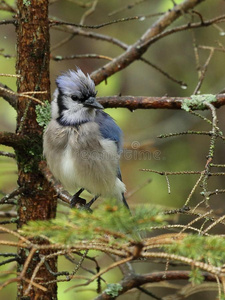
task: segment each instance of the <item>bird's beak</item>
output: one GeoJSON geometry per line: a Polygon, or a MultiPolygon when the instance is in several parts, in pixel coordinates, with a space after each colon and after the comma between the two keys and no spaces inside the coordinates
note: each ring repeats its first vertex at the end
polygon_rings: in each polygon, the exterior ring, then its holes
{"type": "Polygon", "coordinates": [[[98,102],[97,101],[95,97],[90,97],[84,102],[84,106],[87,107],[99,109],[104,109],[104,107],[98,102]]]}

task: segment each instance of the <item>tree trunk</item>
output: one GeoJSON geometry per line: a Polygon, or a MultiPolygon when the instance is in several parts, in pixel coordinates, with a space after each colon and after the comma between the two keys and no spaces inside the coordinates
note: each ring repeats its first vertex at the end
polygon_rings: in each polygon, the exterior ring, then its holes
{"type": "MultiPolygon", "coordinates": [[[[17,107],[17,135],[28,137],[29,142],[25,142],[24,145],[16,150],[18,165],[18,185],[24,189],[18,203],[19,228],[30,220],[46,220],[55,217],[56,211],[56,198],[52,189],[38,168],[39,163],[42,158],[42,128],[37,124],[36,119],[35,106],[37,103],[24,97],[19,97],[17,107]]],[[[17,39],[17,73],[20,77],[17,82],[18,88],[18,93],[34,91],[46,91],[45,94],[32,94],[30,95],[42,100],[50,99],[49,60],[49,34],[48,11],[48,1],[44,0],[29,0],[31,1],[18,0],[17,39]]],[[[20,280],[18,288],[18,299],[40,300],[57,299],[57,287],[55,282],[45,287],[49,290],[45,292],[38,288],[33,286],[27,294],[25,292],[28,286],[28,281],[20,280]]],[[[43,266],[37,274],[38,282],[36,283],[47,282],[56,278],[43,266]]],[[[40,252],[35,254],[28,267],[24,278],[30,279],[36,266],[40,260],[40,252]]],[[[25,262],[29,253],[21,249],[17,249],[21,258],[18,268],[18,272],[22,270],[25,262]]],[[[57,269],[57,259],[55,258],[48,261],[49,265],[54,273],[57,269]]],[[[42,239],[37,242],[43,244],[42,239]]],[[[46,250],[43,254],[47,255],[46,250]]]]}

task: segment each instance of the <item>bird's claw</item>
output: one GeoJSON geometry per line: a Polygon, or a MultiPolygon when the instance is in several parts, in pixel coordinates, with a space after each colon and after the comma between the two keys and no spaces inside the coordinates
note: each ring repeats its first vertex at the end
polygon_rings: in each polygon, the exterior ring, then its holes
{"type": "Polygon", "coordinates": [[[84,207],[86,204],[86,200],[78,196],[74,195],[71,200],[70,203],[70,207],[73,208],[75,207],[78,208],[84,207]]]}
{"type": "Polygon", "coordinates": [[[93,211],[90,207],[90,205],[91,204],[87,203],[84,205],[79,207],[80,210],[82,210],[86,211],[90,213],[94,212],[93,211]]]}
{"type": "Polygon", "coordinates": [[[86,200],[78,196],[73,196],[70,202],[70,207],[73,208],[75,207],[80,210],[83,210],[87,211],[91,213],[93,212],[91,208],[90,207],[92,203],[91,201],[87,203],[86,204],[86,200]]]}

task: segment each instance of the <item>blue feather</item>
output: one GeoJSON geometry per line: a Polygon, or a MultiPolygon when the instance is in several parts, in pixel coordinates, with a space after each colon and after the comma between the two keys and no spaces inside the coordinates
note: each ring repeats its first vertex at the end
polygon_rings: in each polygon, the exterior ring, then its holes
{"type": "Polygon", "coordinates": [[[106,139],[108,139],[113,141],[116,143],[118,152],[120,154],[122,151],[122,131],[118,125],[115,122],[112,117],[103,111],[101,110],[97,110],[96,112],[96,116],[95,121],[98,123],[101,135],[106,139]]]}
{"type": "MultiPolygon", "coordinates": [[[[96,116],[95,120],[98,124],[99,126],[100,132],[105,139],[109,139],[115,142],[117,146],[117,150],[120,155],[122,151],[122,131],[118,125],[115,122],[112,117],[103,111],[101,110],[96,110],[96,116]]],[[[129,211],[129,207],[128,204],[124,195],[124,193],[122,193],[122,200],[124,204],[128,209],[129,211]]],[[[118,165],[117,173],[117,177],[122,181],[120,166],[118,165]]]]}

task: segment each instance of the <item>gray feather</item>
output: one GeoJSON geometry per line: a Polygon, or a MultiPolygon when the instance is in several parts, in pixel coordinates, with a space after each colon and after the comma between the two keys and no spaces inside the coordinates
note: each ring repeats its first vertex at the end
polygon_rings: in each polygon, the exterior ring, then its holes
{"type": "Polygon", "coordinates": [[[87,76],[79,69],[76,71],[70,70],[57,78],[56,82],[57,86],[52,103],[52,119],[47,128],[44,134],[43,148],[46,159],[50,169],[53,174],[69,191],[73,192],[79,188],[83,188],[95,195],[101,195],[105,197],[113,197],[123,201],[123,194],[125,191],[125,185],[118,176],[121,141],[121,130],[110,116],[98,109],[85,106],[85,101],[90,97],[96,97],[95,84],[88,74],[87,76]]]}

